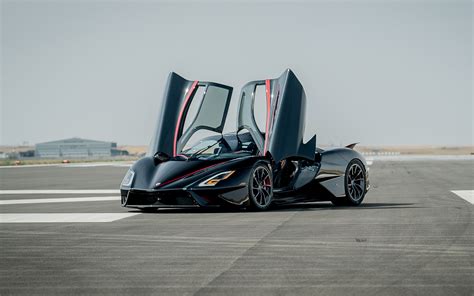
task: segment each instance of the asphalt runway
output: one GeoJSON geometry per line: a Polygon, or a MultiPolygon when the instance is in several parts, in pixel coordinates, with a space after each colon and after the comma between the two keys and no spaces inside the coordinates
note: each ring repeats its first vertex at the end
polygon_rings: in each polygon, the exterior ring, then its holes
{"type": "Polygon", "coordinates": [[[164,210],[151,214],[121,208],[118,194],[114,193],[127,169],[122,166],[0,168],[0,228],[0,295],[90,295],[94,294],[129,295],[223,295],[474,295],[474,251],[473,204],[450,191],[474,189],[474,160],[470,160],[376,161],[370,167],[371,189],[360,208],[335,207],[328,203],[299,204],[263,212],[204,210],[164,210]],[[59,190],[53,193],[21,192],[16,190],[59,190]],[[73,200],[82,197],[88,201],[73,200]],[[48,221],[43,224],[31,221],[48,221]]]}

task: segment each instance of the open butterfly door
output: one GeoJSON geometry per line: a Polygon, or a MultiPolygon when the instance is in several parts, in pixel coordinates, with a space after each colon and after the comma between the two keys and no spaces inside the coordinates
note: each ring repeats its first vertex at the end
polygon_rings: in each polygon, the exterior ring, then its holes
{"type": "Polygon", "coordinates": [[[218,133],[222,133],[230,102],[232,93],[232,87],[213,82],[191,81],[185,79],[177,74],[173,72],[169,75],[154,136],[150,146],[149,153],[152,155],[157,152],[161,152],[173,156],[180,154],[186,144],[193,135],[200,130],[208,130],[218,133]],[[197,106],[197,112],[189,112],[191,105],[197,106]]]}
{"type": "Polygon", "coordinates": [[[243,88],[240,97],[239,112],[237,120],[238,130],[248,130],[262,155],[270,155],[276,163],[284,159],[291,158],[302,158],[314,161],[316,145],[316,136],[313,136],[307,143],[303,143],[305,121],[306,105],[306,96],[302,85],[292,71],[288,68],[279,78],[248,82],[243,88]],[[265,86],[265,111],[265,121],[263,129],[258,127],[256,119],[256,112],[263,112],[254,107],[257,99],[255,95],[258,86],[265,86]]]}

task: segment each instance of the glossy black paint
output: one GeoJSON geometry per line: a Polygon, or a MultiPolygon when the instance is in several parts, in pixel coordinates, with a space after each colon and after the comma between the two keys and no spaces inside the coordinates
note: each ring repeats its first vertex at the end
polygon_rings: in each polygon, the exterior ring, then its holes
{"type": "Polygon", "coordinates": [[[186,90],[192,86],[193,82],[185,79],[177,74],[173,72],[169,74],[163,97],[163,100],[157,122],[154,136],[149,148],[149,154],[152,155],[156,152],[160,151],[169,155],[173,154],[174,135],[176,124],[178,120],[180,109],[186,97],[186,90]]]}
{"type": "MultiPolygon", "coordinates": [[[[193,207],[238,206],[245,207],[249,205],[249,191],[248,186],[253,166],[258,162],[265,161],[272,168],[274,183],[273,197],[274,204],[311,201],[331,200],[345,196],[344,177],[348,163],[354,159],[360,159],[368,175],[367,163],[361,154],[352,149],[354,146],[324,150],[316,148],[316,135],[308,143],[303,143],[303,134],[306,99],[303,87],[291,70],[287,70],[279,78],[249,82],[242,88],[238,118],[238,132],[205,138],[212,139],[223,137],[228,148],[236,155],[230,158],[214,159],[189,159],[179,154],[188,136],[182,134],[194,131],[183,131],[183,121],[189,107],[187,100],[194,96],[193,89],[197,82],[189,81],[174,73],[170,74],[165,93],[162,111],[159,117],[155,136],[150,147],[150,154],[137,161],[131,168],[134,174],[132,183],[128,186],[121,185],[122,205],[128,207],[144,208],[151,207],[193,207]],[[254,96],[256,85],[265,85],[269,95],[267,97],[268,113],[266,130],[263,134],[257,127],[253,113],[254,96]],[[253,141],[256,152],[252,155],[242,156],[238,143],[243,139],[253,141]],[[234,172],[215,186],[203,186],[204,181],[222,172],[234,172]],[[245,135],[238,134],[243,128],[249,132],[245,135]],[[160,153],[159,157],[153,157],[155,153],[160,153]],[[179,138],[176,144],[176,134],[179,138]]],[[[215,128],[197,126],[218,132],[222,131],[229,104],[232,88],[212,82],[198,82],[204,86],[215,85],[229,90],[226,104],[221,124],[215,128]]],[[[366,190],[370,189],[368,178],[366,190]]]]}
{"type": "Polygon", "coordinates": [[[184,193],[189,194],[189,197],[194,200],[194,205],[199,206],[245,205],[248,200],[248,191],[247,186],[250,176],[250,170],[255,162],[262,159],[262,157],[256,156],[250,156],[239,158],[211,161],[193,160],[173,160],[155,165],[152,157],[145,157],[141,159],[130,168],[136,173],[133,184],[128,188],[122,188],[122,197],[128,197],[129,200],[123,205],[131,207],[159,206],[160,204],[151,203],[146,205],[140,204],[133,204],[133,196],[139,193],[147,193],[151,195],[166,192],[184,193]],[[218,173],[235,170],[231,178],[222,181],[215,187],[205,187],[199,186],[200,183],[218,173]]]}

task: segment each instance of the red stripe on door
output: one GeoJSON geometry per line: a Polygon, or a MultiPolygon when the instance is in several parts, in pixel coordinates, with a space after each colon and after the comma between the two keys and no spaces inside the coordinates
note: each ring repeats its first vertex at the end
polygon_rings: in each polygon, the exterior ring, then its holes
{"type": "Polygon", "coordinates": [[[190,98],[193,93],[195,88],[198,83],[198,81],[194,81],[191,87],[188,91],[184,102],[181,108],[176,126],[175,131],[174,137],[173,152],[173,156],[176,157],[177,155],[177,145],[179,129],[181,124],[182,117],[187,105],[190,98]]]}
{"type": "Polygon", "coordinates": [[[269,127],[270,123],[270,112],[271,98],[270,81],[268,78],[266,81],[265,79],[266,95],[267,110],[266,121],[266,129],[265,136],[264,151],[263,155],[265,155],[268,150],[269,127]]]}

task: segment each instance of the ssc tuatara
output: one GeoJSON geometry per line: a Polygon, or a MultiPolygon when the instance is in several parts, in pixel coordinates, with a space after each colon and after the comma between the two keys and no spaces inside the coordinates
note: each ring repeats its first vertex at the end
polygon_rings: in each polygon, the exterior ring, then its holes
{"type": "Polygon", "coordinates": [[[213,82],[189,81],[173,72],[169,75],[155,133],[147,155],[136,162],[126,174],[121,184],[121,206],[146,210],[155,210],[159,208],[214,207],[233,206],[266,211],[271,205],[297,202],[330,201],[334,204],[356,206],[360,204],[369,188],[367,164],[363,156],[353,149],[355,144],[344,147],[325,150],[316,147],[316,135],[303,144],[306,107],[306,96],[302,85],[293,72],[288,69],[278,78],[248,82],[241,90],[237,113],[237,131],[230,133],[223,133],[232,95],[232,87],[213,82]],[[262,104],[265,113],[257,113],[256,104],[262,104]]]}

